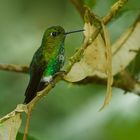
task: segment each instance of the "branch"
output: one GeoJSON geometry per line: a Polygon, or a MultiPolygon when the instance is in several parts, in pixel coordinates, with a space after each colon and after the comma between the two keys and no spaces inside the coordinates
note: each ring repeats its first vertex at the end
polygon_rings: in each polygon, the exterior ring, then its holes
{"type": "MultiPolygon", "coordinates": [[[[113,87],[121,89],[125,91],[126,92],[130,92],[135,94],[139,96],[140,96],[140,81],[136,80],[131,74],[126,71],[122,71],[118,76],[117,74],[117,78],[116,76],[113,82],[113,86],[112,84],[113,87]]],[[[91,84],[105,85],[105,86],[107,85],[107,81],[106,79],[102,79],[96,76],[92,77],[88,77],[84,79],[81,81],[75,83],[75,84],[82,85],[90,84],[93,83],[91,84]]]]}
{"type": "Polygon", "coordinates": [[[139,96],[140,96],[140,81],[136,80],[130,73],[126,71],[122,71],[118,76],[117,79],[119,79],[115,81],[114,84],[115,87],[119,87],[120,89],[124,89],[126,93],[127,92],[131,92],[134,93],[139,96]]]}
{"type": "Polygon", "coordinates": [[[28,73],[28,69],[29,69],[27,66],[21,65],[7,64],[0,64],[0,70],[8,71],[20,73],[28,73]]]}
{"type": "Polygon", "coordinates": [[[107,15],[104,17],[103,18],[103,23],[106,24],[110,22],[113,18],[114,17],[115,17],[119,10],[124,7],[124,6],[127,2],[129,0],[118,0],[111,8],[107,15]]]}

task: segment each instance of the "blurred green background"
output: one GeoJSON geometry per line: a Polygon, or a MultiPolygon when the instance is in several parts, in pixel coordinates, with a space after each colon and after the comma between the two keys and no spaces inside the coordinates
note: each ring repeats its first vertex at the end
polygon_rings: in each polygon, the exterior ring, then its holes
{"type": "MultiPolygon", "coordinates": [[[[93,84],[82,86],[68,84],[64,82],[60,82],[51,92],[51,93],[40,102],[35,109],[34,109],[30,126],[29,135],[35,138],[29,138],[29,140],[33,139],[40,140],[133,140],[140,140],[140,134],[139,132],[140,128],[140,100],[138,96],[130,93],[123,95],[124,91],[113,88],[113,97],[111,102],[108,107],[101,112],[98,111],[103,102],[106,90],[106,86],[94,85],[93,84]]],[[[33,54],[38,47],[40,46],[42,35],[45,29],[53,25],[61,25],[68,31],[83,28],[83,23],[81,17],[70,2],[71,1],[61,0],[0,0],[0,63],[23,64],[29,65],[33,54]]],[[[14,109],[16,105],[23,102],[24,98],[24,93],[29,79],[28,75],[9,72],[4,71],[0,71],[0,118],[14,109]]],[[[122,10],[120,14],[108,26],[111,36],[112,44],[116,38],[132,24],[136,17],[140,8],[140,0],[130,0],[126,6],[122,10]]],[[[117,1],[113,0],[85,0],[88,5],[95,4],[93,8],[96,14],[103,16],[106,14],[112,4],[117,1]]],[[[65,45],[67,58],[73,54],[75,49],[79,47],[83,39],[83,35],[79,34],[74,34],[67,37],[65,45]]],[[[23,115],[23,122],[19,132],[23,133],[25,121],[25,115],[23,115]]],[[[20,135],[19,133],[18,140],[20,140],[20,135]]]]}

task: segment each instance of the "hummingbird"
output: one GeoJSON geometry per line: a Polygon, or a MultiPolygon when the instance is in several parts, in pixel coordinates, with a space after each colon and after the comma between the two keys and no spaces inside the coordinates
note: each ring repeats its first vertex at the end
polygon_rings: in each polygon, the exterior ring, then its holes
{"type": "Polygon", "coordinates": [[[27,88],[25,92],[25,98],[24,103],[26,104],[28,103],[36,96],[37,92],[41,90],[42,88],[42,84],[40,83],[50,83],[53,79],[53,77],[58,71],[59,73],[64,64],[65,58],[65,53],[64,42],[67,35],[73,33],[80,32],[84,31],[84,29],[67,32],[65,32],[64,28],[60,26],[53,26],[49,28],[44,32],[44,33],[41,45],[34,54],[31,62],[29,67],[29,71],[30,79],[27,88]],[[40,87],[41,85],[41,89],[40,87]]]}

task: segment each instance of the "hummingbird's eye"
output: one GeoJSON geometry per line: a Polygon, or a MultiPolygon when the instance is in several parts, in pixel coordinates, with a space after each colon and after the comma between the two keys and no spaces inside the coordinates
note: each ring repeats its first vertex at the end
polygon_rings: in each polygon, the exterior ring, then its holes
{"type": "Polygon", "coordinates": [[[51,32],[51,36],[55,37],[59,34],[57,32],[51,32]]]}

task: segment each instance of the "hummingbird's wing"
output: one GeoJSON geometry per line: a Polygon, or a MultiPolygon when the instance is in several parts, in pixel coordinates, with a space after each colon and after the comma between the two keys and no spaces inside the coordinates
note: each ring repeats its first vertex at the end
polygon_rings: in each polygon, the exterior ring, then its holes
{"type": "Polygon", "coordinates": [[[26,90],[25,95],[26,96],[24,102],[25,103],[27,104],[28,103],[35,97],[37,92],[38,86],[40,82],[44,71],[44,67],[42,67],[42,65],[33,64],[33,67],[32,65],[30,71],[31,75],[30,76],[30,80],[26,90]]]}

